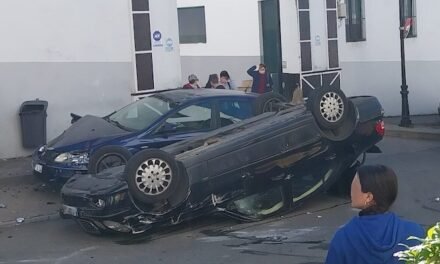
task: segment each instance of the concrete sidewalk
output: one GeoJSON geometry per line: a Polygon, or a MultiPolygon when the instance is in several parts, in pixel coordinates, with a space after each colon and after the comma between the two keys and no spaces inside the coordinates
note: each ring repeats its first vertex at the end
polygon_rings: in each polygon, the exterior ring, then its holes
{"type": "Polygon", "coordinates": [[[433,140],[440,140],[440,115],[436,114],[431,115],[411,116],[411,120],[413,124],[413,126],[409,128],[401,127],[399,125],[401,118],[400,116],[394,117],[388,117],[384,118],[385,124],[386,136],[418,139],[433,140]]]}
{"type": "MultiPolygon", "coordinates": [[[[20,158],[4,160],[0,160],[0,226],[15,225],[17,218],[24,218],[24,223],[39,221],[58,218],[58,210],[60,206],[59,191],[56,187],[45,184],[32,176],[31,157],[20,158]],[[1,204],[5,204],[6,208],[2,208],[1,204]]],[[[398,137],[422,139],[433,140],[440,140],[440,117],[437,115],[428,115],[424,116],[413,116],[411,119],[414,125],[412,128],[403,128],[398,125],[400,121],[400,117],[389,117],[385,118],[386,137],[398,137]]]]}

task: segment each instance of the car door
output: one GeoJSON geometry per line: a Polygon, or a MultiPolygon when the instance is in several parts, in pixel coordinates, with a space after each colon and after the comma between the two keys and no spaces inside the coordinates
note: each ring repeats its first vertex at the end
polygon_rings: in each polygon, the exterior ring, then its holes
{"type": "Polygon", "coordinates": [[[253,103],[250,99],[242,98],[238,98],[230,97],[232,98],[218,99],[217,105],[218,113],[216,117],[216,123],[217,127],[222,127],[240,122],[241,121],[249,118],[254,115],[253,103]]]}
{"type": "Polygon", "coordinates": [[[215,129],[215,119],[214,102],[211,100],[207,100],[196,103],[183,107],[166,117],[148,137],[148,141],[143,148],[147,147],[152,148],[160,148],[170,144],[202,134],[215,129]]]}

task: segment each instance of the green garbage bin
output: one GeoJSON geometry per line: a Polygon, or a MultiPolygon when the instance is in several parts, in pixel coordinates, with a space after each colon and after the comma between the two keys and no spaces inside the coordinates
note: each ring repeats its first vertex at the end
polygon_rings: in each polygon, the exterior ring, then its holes
{"type": "Polygon", "coordinates": [[[48,102],[43,100],[35,99],[37,100],[23,102],[20,108],[19,112],[21,127],[22,140],[22,144],[24,148],[35,148],[44,144],[46,144],[46,122],[48,102]]]}

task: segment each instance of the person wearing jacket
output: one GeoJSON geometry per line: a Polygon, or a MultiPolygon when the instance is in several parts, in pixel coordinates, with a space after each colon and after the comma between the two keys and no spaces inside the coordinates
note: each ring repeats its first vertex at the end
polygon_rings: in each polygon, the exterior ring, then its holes
{"type": "Polygon", "coordinates": [[[232,90],[236,90],[237,88],[234,81],[231,79],[229,73],[225,70],[224,70],[220,72],[220,84],[224,86],[227,89],[232,90]]]}
{"type": "Polygon", "coordinates": [[[190,74],[188,77],[188,83],[183,86],[184,89],[196,89],[200,88],[199,83],[198,85],[199,80],[197,76],[193,74],[190,74]]]}
{"type": "Polygon", "coordinates": [[[205,88],[221,89],[225,89],[225,87],[219,83],[219,76],[216,74],[210,74],[206,86],[205,84],[205,88]]]}
{"type": "Polygon", "coordinates": [[[247,70],[247,72],[253,79],[252,87],[251,92],[262,94],[267,92],[271,92],[273,83],[272,79],[270,75],[267,71],[266,65],[262,64],[257,65],[253,66],[247,70]]]}
{"type": "Polygon", "coordinates": [[[394,253],[406,249],[399,243],[403,243],[410,246],[414,246],[420,243],[414,240],[407,240],[409,236],[425,237],[423,228],[417,224],[400,218],[388,210],[396,199],[398,186],[396,175],[392,169],[382,165],[360,166],[352,182],[351,191],[351,207],[361,209],[360,213],[336,232],[331,242],[325,264],[353,264],[400,263],[397,257],[393,256],[394,253]]]}

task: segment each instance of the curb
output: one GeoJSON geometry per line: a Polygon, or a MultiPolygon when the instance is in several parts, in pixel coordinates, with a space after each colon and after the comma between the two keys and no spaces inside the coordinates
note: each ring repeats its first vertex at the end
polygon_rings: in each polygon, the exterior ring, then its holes
{"type": "Polygon", "coordinates": [[[53,213],[55,214],[44,215],[30,216],[32,217],[25,218],[24,222],[20,223],[17,223],[16,220],[12,220],[4,222],[0,222],[0,228],[18,226],[31,223],[35,223],[52,220],[56,220],[61,219],[61,218],[58,213],[53,213]]]}
{"type": "Polygon", "coordinates": [[[385,133],[385,136],[392,137],[396,137],[413,139],[432,140],[440,140],[440,130],[437,134],[436,130],[435,132],[421,131],[416,130],[414,131],[403,129],[393,129],[388,128],[385,133]]]}

